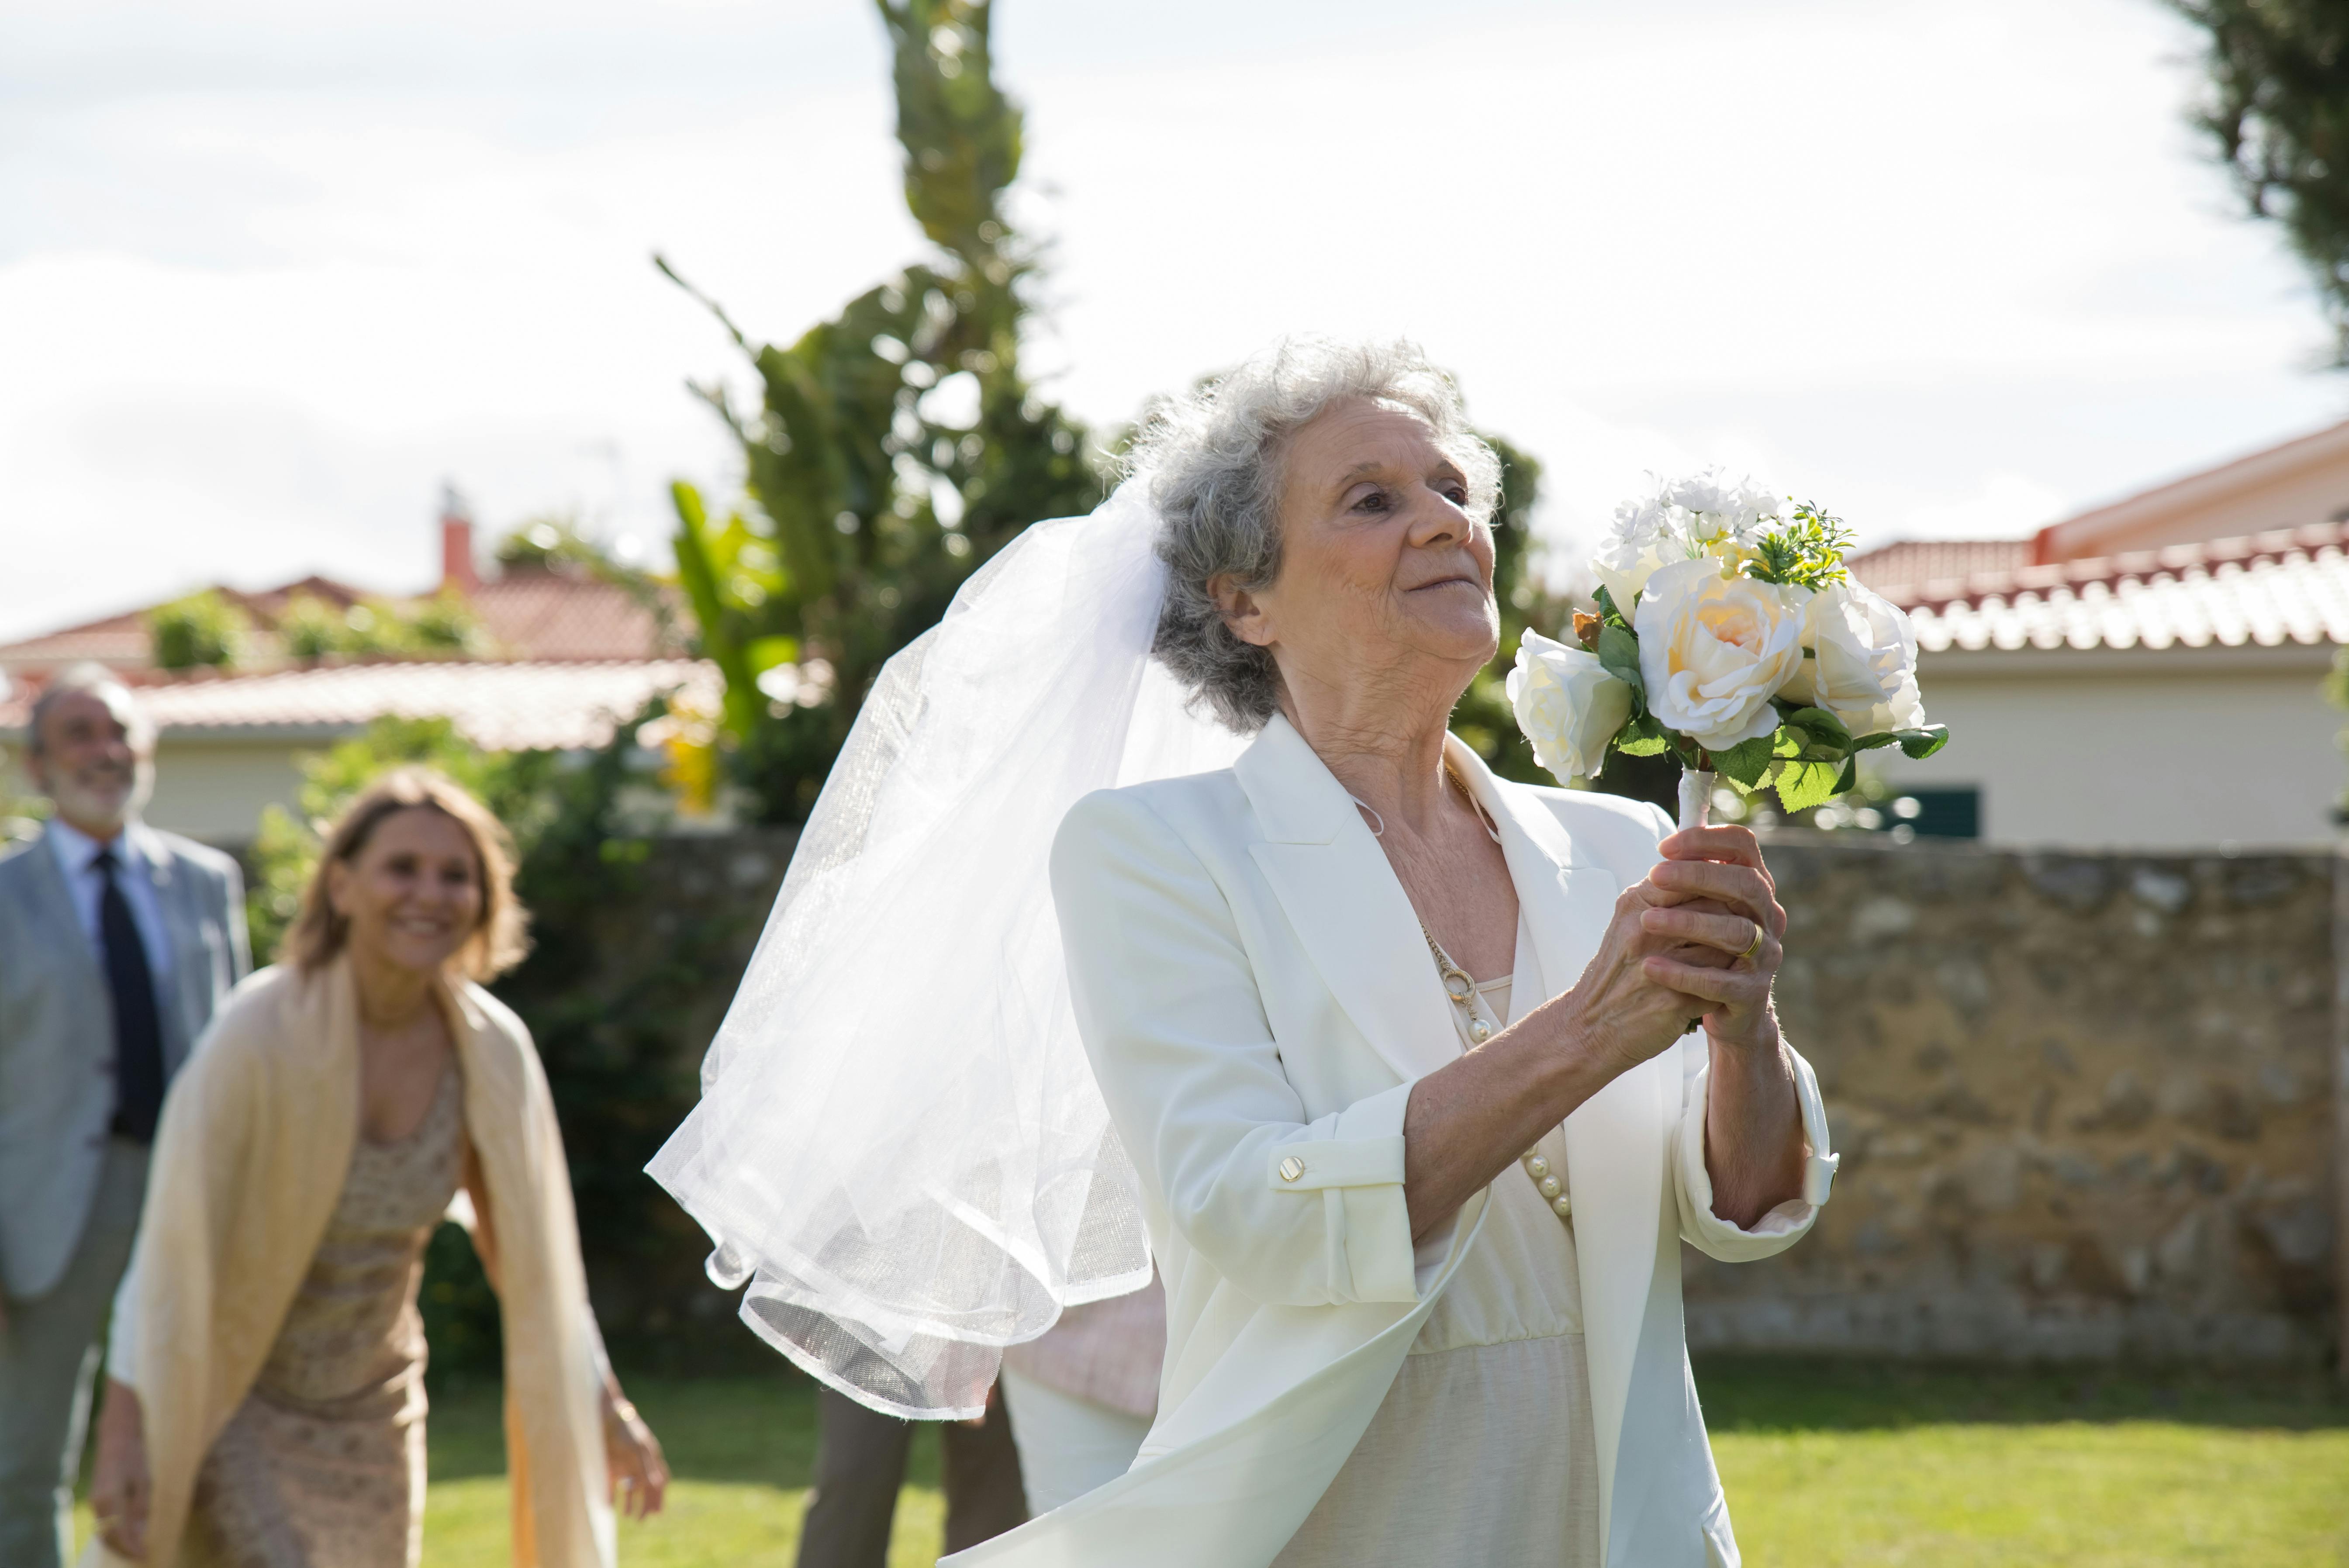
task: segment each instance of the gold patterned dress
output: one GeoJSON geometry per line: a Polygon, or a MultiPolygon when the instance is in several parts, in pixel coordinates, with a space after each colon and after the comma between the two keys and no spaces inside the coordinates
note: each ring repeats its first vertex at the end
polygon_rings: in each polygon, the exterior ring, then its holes
{"type": "Polygon", "coordinates": [[[425,1492],[426,1344],[418,1302],[424,1248],[460,1183],[464,1144],[462,1078],[452,1057],[423,1122],[408,1139],[383,1145],[358,1139],[336,1209],[256,1383],[210,1449],[198,1475],[184,1560],[195,1568],[416,1568],[421,1559],[421,1521],[425,1492]]]}

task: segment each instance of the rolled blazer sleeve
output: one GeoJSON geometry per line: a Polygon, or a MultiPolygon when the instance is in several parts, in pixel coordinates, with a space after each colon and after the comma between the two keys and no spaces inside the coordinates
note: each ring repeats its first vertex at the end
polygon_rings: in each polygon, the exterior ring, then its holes
{"type": "Polygon", "coordinates": [[[1789,1048],[1806,1144],[1803,1197],[1776,1205],[1747,1229],[1731,1224],[1713,1212],[1713,1191],[1705,1159],[1706,1116],[1710,1070],[1708,1047],[1701,1033],[1682,1038],[1683,1102],[1671,1157],[1683,1239],[1713,1258],[1730,1262],[1752,1261],[1785,1251],[1809,1232],[1828,1198],[1839,1157],[1831,1152],[1823,1100],[1812,1068],[1800,1055],[1789,1048]]]}
{"type": "Polygon", "coordinates": [[[1183,1241],[1240,1290],[1268,1305],[1308,1305],[1416,1300],[1413,1245],[1403,1195],[1403,1116],[1410,1083],[1374,1092],[1333,1113],[1312,1119],[1285,1072],[1229,903],[1206,868],[1146,801],[1130,793],[1102,791],[1081,800],[1062,824],[1052,852],[1052,885],[1081,1034],[1112,1119],[1144,1181],[1183,1241]]]}

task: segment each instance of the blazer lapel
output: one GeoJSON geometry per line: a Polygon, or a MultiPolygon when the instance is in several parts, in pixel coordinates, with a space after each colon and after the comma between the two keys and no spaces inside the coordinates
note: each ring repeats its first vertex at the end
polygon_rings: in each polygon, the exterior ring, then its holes
{"type": "Polygon", "coordinates": [[[31,869],[34,895],[41,909],[42,926],[54,934],[54,943],[91,1008],[107,1016],[108,1039],[111,1039],[109,987],[96,948],[87,934],[58,861],[57,848],[46,831],[29,852],[37,860],[31,869]]]}
{"type": "Polygon", "coordinates": [[[1415,913],[1373,835],[1338,781],[1284,717],[1276,716],[1233,767],[1266,834],[1249,849],[1321,976],[1354,1025],[1401,1079],[1411,1082],[1458,1057],[1457,1037],[1415,913]]]}
{"type": "MultiPolygon", "coordinates": [[[[1658,1253],[1658,1230],[1664,1195],[1668,1071],[1678,1052],[1671,1049],[1624,1072],[1568,1116],[1564,1126],[1602,1498],[1602,1531],[1612,1490],[1635,1357],[1658,1253]]],[[[1494,816],[1550,996],[1571,988],[1599,947],[1621,883],[1605,869],[1576,862],[1575,846],[1553,812],[1530,789],[1496,779],[1456,738],[1447,743],[1454,763],[1494,816]]]]}

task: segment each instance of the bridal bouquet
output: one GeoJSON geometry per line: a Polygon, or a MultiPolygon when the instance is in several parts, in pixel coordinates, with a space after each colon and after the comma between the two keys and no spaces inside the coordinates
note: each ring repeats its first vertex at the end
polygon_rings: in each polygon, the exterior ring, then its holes
{"type": "Polygon", "coordinates": [[[1896,744],[1912,759],[1930,756],[1948,740],[1946,728],[1927,724],[1916,676],[1917,642],[1904,613],[1847,575],[1841,562],[1851,537],[1841,521],[1808,503],[1787,505],[1750,480],[1731,480],[1710,469],[1622,504],[1595,562],[1597,614],[1576,613],[1570,645],[1526,631],[1506,686],[1515,714],[1540,764],[1561,779],[1599,773],[1608,754],[1678,756],[1682,764],[1681,826],[1703,825],[1715,774],[1744,794],[1770,789],[1788,814],[1818,806],[1856,786],[1858,753],[1896,744]]]}

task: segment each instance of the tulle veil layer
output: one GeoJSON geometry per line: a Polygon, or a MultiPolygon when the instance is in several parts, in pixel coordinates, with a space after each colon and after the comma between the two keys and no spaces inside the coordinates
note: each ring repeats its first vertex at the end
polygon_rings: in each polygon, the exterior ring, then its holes
{"type": "Polygon", "coordinates": [[[1117,1140],[1075,1030],[1047,874],[1050,844],[1067,809],[1091,789],[1227,766],[1244,743],[1197,712],[1149,653],[1164,579],[1153,550],[1160,523],[1140,479],[1128,480],[1092,515],[1035,524],[965,583],[941,624],[890,660],[868,697],[803,833],[750,968],[703,1065],[701,1102],[647,1168],[713,1237],[712,1279],[744,1291],[742,1319],[810,1374],[878,1409],[916,1418],[978,1415],[1005,1346],[1040,1336],[1067,1306],[1141,1287],[1151,1271],[1135,1176],[1117,1140]]]}

